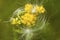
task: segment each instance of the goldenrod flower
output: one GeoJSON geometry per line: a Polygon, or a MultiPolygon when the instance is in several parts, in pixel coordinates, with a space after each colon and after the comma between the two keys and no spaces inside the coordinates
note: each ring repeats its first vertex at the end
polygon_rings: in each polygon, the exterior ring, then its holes
{"type": "Polygon", "coordinates": [[[27,13],[25,13],[22,17],[21,15],[22,20],[20,21],[24,24],[29,25],[33,24],[33,20],[35,24],[36,18],[33,14],[27,13]]]}
{"type": "Polygon", "coordinates": [[[31,12],[33,7],[33,5],[31,4],[26,4],[25,7],[25,12],[31,12]]]}
{"type": "Polygon", "coordinates": [[[22,11],[20,10],[17,14],[18,17],[14,18],[12,18],[11,23],[12,24],[22,24],[20,23],[27,25],[31,25],[35,24],[37,15],[39,15],[39,13],[44,13],[45,11],[45,7],[44,9],[43,5],[39,6],[37,5],[35,6],[31,4],[26,4],[23,12],[23,9],[22,11]],[[23,13],[23,15],[20,14],[23,13]],[[34,14],[33,15],[33,13],[34,13],[34,14]],[[18,18],[19,18],[19,19],[18,20],[18,18]]]}

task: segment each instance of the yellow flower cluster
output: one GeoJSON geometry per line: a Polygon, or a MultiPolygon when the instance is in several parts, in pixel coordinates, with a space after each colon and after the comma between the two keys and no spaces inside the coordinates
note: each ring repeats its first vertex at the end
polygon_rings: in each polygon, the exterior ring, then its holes
{"type": "Polygon", "coordinates": [[[45,12],[45,9],[42,4],[41,6],[36,5],[36,12],[43,13],[45,12]]]}
{"type": "Polygon", "coordinates": [[[18,20],[18,18],[12,18],[11,20],[11,24],[21,24],[21,22],[22,21],[18,20]]]}
{"type": "Polygon", "coordinates": [[[31,4],[26,4],[25,6],[25,10],[26,12],[30,12],[30,13],[34,10],[36,11],[34,12],[40,13],[44,13],[45,11],[45,7],[44,9],[43,5],[39,6],[37,5],[35,6],[31,4]]]}
{"type": "Polygon", "coordinates": [[[31,12],[33,7],[33,5],[31,4],[26,4],[24,9],[26,13],[27,12],[31,12]]]}
{"type": "Polygon", "coordinates": [[[25,15],[21,16],[22,20],[21,21],[22,23],[28,25],[26,26],[34,25],[36,20],[36,16],[32,15],[34,14],[26,13],[25,15]]]}
{"type": "Polygon", "coordinates": [[[12,18],[11,23],[12,24],[23,24],[28,26],[33,25],[35,24],[37,16],[35,16],[37,15],[32,13],[35,12],[35,13],[39,14],[40,13],[44,13],[45,11],[45,7],[44,9],[43,5],[39,6],[37,5],[35,6],[31,4],[26,4],[24,9],[25,13],[24,14],[19,16],[20,19],[19,20],[17,16],[17,18],[12,18]],[[32,12],[32,11],[33,11],[33,12],[32,12]]]}
{"type": "Polygon", "coordinates": [[[23,23],[22,24],[29,26],[32,25],[34,25],[36,20],[36,16],[32,14],[28,13],[26,13],[20,17],[21,19],[19,21],[18,17],[16,18],[12,18],[11,23],[11,24],[15,24],[15,25],[23,23]]]}

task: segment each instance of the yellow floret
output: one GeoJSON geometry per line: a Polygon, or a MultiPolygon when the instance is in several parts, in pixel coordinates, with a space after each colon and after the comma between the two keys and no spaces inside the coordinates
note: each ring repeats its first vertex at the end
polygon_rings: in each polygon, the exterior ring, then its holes
{"type": "Polygon", "coordinates": [[[44,13],[45,11],[45,9],[42,4],[39,9],[41,9],[39,11],[40,13],[44,13]]]}
{"type": "Polygon", "coordinates": [[[33,7],[33,5],[31,4],[26,4],[25,7],[25,12],[31,12],[33,7]]]}

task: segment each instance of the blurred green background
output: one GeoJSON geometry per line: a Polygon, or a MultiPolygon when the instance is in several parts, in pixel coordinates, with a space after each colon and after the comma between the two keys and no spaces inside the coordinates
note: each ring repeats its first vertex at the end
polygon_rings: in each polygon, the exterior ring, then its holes
{"type": "MultiPolygon", "coordinates": [[[[60,40],[60,0],[44,0],[44,5],[46,9],[47,13],[46,15],[48,19],[47,20],[49,24],[47,27],[46,25],[46,28],[39,34],[35,36],[37,37],[33,37],[33,39],[31,40],[60,40]]],[[[13,35],[12,26],[9,25],[9,23],[4,23],[3,21],[9,20],[9,19],[12,15],[15,10],[20,7],[23,7],[24,5],[25,4],[29,2],[29,1],[30,0],[0,0],[0,40],[13,40],[13,35]]],[[[34,0],[33,0],[31,1],[30,2],[32,2],[33,4],[34,0]]],[[[36,0],[39,1],[39,4],[41,0],[36,0]]]]}

